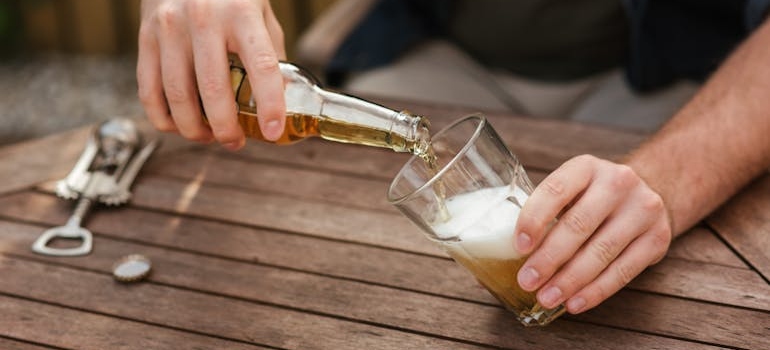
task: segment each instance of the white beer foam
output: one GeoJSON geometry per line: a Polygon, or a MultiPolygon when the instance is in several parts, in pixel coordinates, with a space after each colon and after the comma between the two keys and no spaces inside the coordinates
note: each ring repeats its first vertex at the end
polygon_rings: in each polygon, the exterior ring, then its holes
{"type": "Polygon", "coordinates": [[[507,198],[511,197],[523,205],[528,196],[520,187],[501,186],[474,191],[449,198],[445,203],[450,216],[449,220],[432,226],[433,230],[440,239],[459,237],[460,242],[452,242],[447,244],[447,249],[462,249],[467,254],[473,257],[482,258],[508,259],[520,257],[515,248],[514,230],[520,210],[518,206],[507,198]]]}

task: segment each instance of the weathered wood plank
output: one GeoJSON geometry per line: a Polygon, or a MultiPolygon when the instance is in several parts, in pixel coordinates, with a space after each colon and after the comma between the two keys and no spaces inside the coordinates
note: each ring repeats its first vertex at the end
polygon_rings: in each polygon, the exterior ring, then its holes
{"type": "Polygon", "coordinates": [[[577,319],[604,324],[611,324],[624,328],[637,329],[642,328],[657,334],[666,334],[687,339],[697,339],[705,342],[724,345],[742,349],[770,349],[770,314],[766,312],[755,312],[752,321],[747,323],[743,319],[745,310],[724,306],[696,303],[686,300],[668,300],[654,295],[626,290],[619,293],[619,297],[612,297],[595,310],[581,315],[577,319]],[[736,325],[743,322],[741,326],[736,325]]]}
{"type": "Polygon", "coordinates": [[[326,202],[299,201],[279,194],[260,192],[247,192],[236,189],[203,185],[198,179],[184,182],[162,177],[144,176],[135,184],[133,201],[134,205],[161,210],[169,210],[174,212],[279,230],[295,232],[327,238],[336,239],[435,255],[444,255],[434,244],[426,239],[415,225],[400,213],[368,210],[326,202]]]}
{"type": "MultiPolygon", "coordinates": [[[[0,148],[0,180],[0,195],[6,193],[25,188],[47,181],[63,178],[72,168],[83,150],[89,134],[94,126],[88,126],[16,144],[7,145],[0,148]]],[[[142,118],[134,118],[140,131],[147,138],[161,138],[162,146],[156,152],[153,158],[185,148],[195,145],[178,136],[170,134],[158,134],[154,132],[148,122],[142,118]]]]}
{"type": "Polygon", "coordinates": [[[73,142],[73,140],[85,140],[88,133],[87,127],[63,133],[57,134],[44,138],[7,146],[0,148],[0,176],[3,180],[0,184],[0,194],[30,187],[41,182],[59,178],[66,175],[83,149],[83,143],[73,142]]]}
{"type": "MultiPolygon", "coordinates": [[[[257,261],[267,264],[431,293],[484,302],[492,302],[491,297],[484,292],[463,269],[446,258],[432,258],[396,251],[297,235],[285,234],[216,222],[207,222],[199,219],[172,217],[162,214],[125,208],[118,210],[104,210],[94,214],[87,226],[95,231],[112,237],[130,239],[151,244],[177,248],[244,261],[257,261]]],[[[767,286],[749,269],[724,266],[721,260],[710,261],[705,259],[712,255],[705,255],[704,259],[684,261],[679,258],[667,259],[640,276],[634,287],[653,292],[755,308],[765,309],[768,298],[767,286]]],[[[31,192],[0,198],[0,215],[53,225],[64,221],[69,214],[67,205],[54,197],[31,192]]],[[[717,251],[709,245],[722,243],[714,240],[703,240],[703,251],[717,251]]],[[[22,249],[25,242],[15,241],[22,249]]]]}
{"type": "Polygon", "coordinates": [[[631,287],[639,290],[654,291],[670,295],[684,296],[695,299],[762,310],[770,312],[770,286],[755,271],[742,268],[735,268],[677,259],[665,259],[658,264],[653,266],[630,283],[631,287]]]}
{"type": "MultiPolygon", "coordinates": [[[[0,334],[4,336],[31,341],[56,347],[88,350],[119,349],[171,349],[180,348],[213,349],[265,349],[261,347],[154,326],[56,306],[0,295],[0,334]]],[[[99,294],[94,290],[88,291],[84,298],[99,294]]]]}
{"type": "MultiPolygon", "coordinates": [[[[205,182],[222,185],[242,187],[255,190],[288,194],[296,197],[314,200],[329,201],[375,209],[395,210],[387,201],[384,196],[372,196],[372,193],[386,193],[388,182],[376,179],[363,179],[355,176],[304,169],[300,169],[290,166],[245,161],[222,156],[218,153],[195,151],[182,152],[154,163],[148,172],[174,176],[187,179],[205,178],[205,182]],[[244,177],[243,173],[251,173],[257,175],[244,177]]],[[[737,267],[747,267],[744,263],[709,231],[703,228],[695,228],[672,243],[668,256],[695,261],[701,261],[737,267]]],[[[535,170],[529,174],[536,184],[548,174],[535,170]]],[[[50,183],[47,190],[51,190],[50,183]]]]}
{"type": "Polygon", "coordinates": [[[770,174],[765,174],[735,196],[706,220],[711,227],[755,268],[763,275],[766,280],[770,280],[770,174]]]}
{"type": "MultiPolygon", "coordinates": [[[[272,321],[265,324],[266,315],[253,310],[266,307],[214,296],[169,288],[165,285],[174,285],[276,305],[284,305],[316,313],[337,315],[345,318],[474,342],[509,348],[527,348],[613,349],[618,338],[634,348],[685,349],[712,348],[701,344],[561,320],[544,330],[527,329],[515,322],[507,312],[496,306],[483,305],[320,276],[259,266],[250,266],[227,260],[198,256],[143,246],[142,251],[154,261],[157,267],[150,279],[164,285],[142,284],[128,287],[111,283],[104,260],[117,256],[122,251],[140,248],[121,242],[98,240],[102,249],[87,259],[45,260],[103,271],[102,275],[18,259],[9,259],[0,263],[0,272],[22,283],[0,283],[0,291],[9,294],[21,294],[35,299],[187,329],[191,327],[199,331],[238,339],[237,335],[247,333],[258,339],[284,338],[288,328],[295,342],[305,345],[308,337],[323,337],[338,349],[337,338],[356,336],[356,349],[365,345],[358,334],[328,335],[337,319],[315,320],[316,315],[306,315],[306,322],[294,317],[290,311],[271,310],[272,321]],[[84,298],[85,290],[102,290],[101,296],[84,298]],[[325,323],[321,332],[305,323],[325,323]],[[165,310],[162,315],[147,310],[165,310]]],[[[756,312],[743,311],[735,329],[745,326],[757,318],[756,312]]],[[[399,343],[394,348],[411,348],[404,334],[386,341],[399,343]]],[[[387,331],[374,331],[380,333],[378,339],[387,338],[387,331]]],[[[665,297],[663,305],[677,300],[665,297]]],[[[346,334],[347,325],[336,332],[346,334]]],[[[383,344],[367,344],[381,349],[383,344]]],[[[706,323],[702,325],[706,330],[713,325],[706,323]]],[[[662,317],[672,317],[662,312],[662,317]]]]}
{"type": "MultiPolygon", "coordinates": [[[[388,181],[380,177],[364,177],[360,175],[351,175],[338,172],[332,173],[318,169],[303,168],[286,162],[278,163],[266,163],[262,160],[246,161],[242,157],[236,158],[211,150],[202,152],[198,151],[182,152],[171,157],[164,157],[163,161],[153,163],[147,170],[155,174],[162,174],[187,179],[203,178],[206,183],[210,183],[266,192],[273,192],[316,201],[328,201],[366,208],[396,212],[395,208],[388,203],[386,196],[388,181]]],[[[375,159],[385,160],[384,156],[375,159]]]]}
{"type": "MultiPolygon", "coordinates": [[[[126,208],[114,210],[101,210],[92,214],[86,224],[89,229],[101,235],[179,249],[248,262],[250,261],[293,269],[415,290],[490,303],[496,303],[464,270],[446,257],[429,257],[391,250],[345,242],[310,237],[184,217],[174,217],[163,214],[126,208]]],[[[0,198],[0,217],[13,216],[20,220],[42,223],[47,226],[57,225],[65,220],[71,207],[54,197],[31,193],[26,193],[0,198]]],[[[37,235],[43,232],[42,227],[0,223],[0,239],[7,248],[19,252],[27,251],[37,235]]],[[[95,244],[95,251],[101,248],[95,244]]]]}
{"type": "MultiPolygon", "coordinates": [[[[227,187],[246,188],[255,190],[286,194],[315,201],[328,201],[349,205],[395,212],[391,205],[381,196],[372,196],[372,193],[385,193],[387,186],[383,181],[365,179],[338,174],[333,174],[272,164],[253,163],[227,158],[218,157],[208,151],[201,156],[191,150],[160,158],[149,166],[147,172],[176,176],[199,181],[203,178],[205,183],[219,184],[227,187]],[[243,178],[242,173],[254,173],[260,175],[243,178]]],[[[668,255],[695,261],[702,261],[738,267],[746,267],[744,263],[709,231],[701,228],[696,228],[691,232],[680,237],[673,243],[668,255]]],[[[535,171],[535,181],[539,181],[545,174],[535,171]]],[[[52,192],[53,183],[46,183],[43,188],[52,192]]]]}
{"type": "MultiPolygon", "coordinates": [[[[209,183],[266,192],[280,193],[299,198],[305,198],[315,201],[328,201],[358,207],[396,212],[395,208],[387,201],[386,194],[390,180],[382,177],[346,173],[319,168],[307,168],[300,164],[291,164],[289,160],[279,163],[273,162],[268,159],[255,159],[248,161],[242,157],[237,157],[210,149],[206,150],[195,149],[187,152],[181,152],[154,162],[146,169],[148,173],[167,175],[187,179],[204,179],[204,183],[209,183]]],[[[533,169],[529,174],[533,181],[538,182],[547,174],[533,169]]],[[[374,157],[371,161],[380,161],[384,164],[391,162],[384,157],[374,157]]]]}
{"type": "Polygon", "coordinates": [[[709,230],[703,227],[697,227],[684,234],[679,236],[671,245],[667,256],[698,262],[703,262],[747,269],[747,265],[709,230]]]}
{"type": "Polygon", "coordinates": [[[215,146],[209,148],[215,153],[227,156],[237,156],[247,161],[251,160],[266,161],[289,164],[314,169],[322,169],[349,174],[353,174],[386,181],[395,176],[402,165],[409,159],[410,155],[403,153],[396,153],[390,150],[356,145],[341,144],[319,139],[310,139],[288,146],[278,146],[258,141],[249,140],[244,148],[235,153],[227,151],[215,146]]]}
{"type": "MultiPolygon", "coordinates": [[[[211,335],[241,342],[252,342],[274,347],[298,349],[356,349],[369,348],[394,350],[407,348],[422,349],[479,349],[480,347],[359,323],[209,294],[198,293],[149,283],[130,285],[115,283],[109,275],[75,270],[57,266],[10,258],[0,258],[0,269],[7,278],[0,281],[0,289],[5,293],[113,316],[211,335]]],[[[216,277],[187,269],[189,265],[183,270],[177,271],[204,284],[216,277]]],[[[158,261],[156,275],[162,276],[168,274],[167,265],[152,251],[151,259],[158,261]]],[[[240,280],[243,288],[256,287],[261,284],[258,276],[256,280],[240,280]]],[[[116,341],[131,341],[131,337],[116,336],[116,328],[112,330],[116,341]]],[[[157,347],[150,347],[169,349],[179,346],[157,347]]]]}
{"type": "Polygon", "coordinates": [[[56,348],[44,346],[36,345],[27,342],[23,342],[1,337],[0,338],[0,349],[9,350],[37,350],[52,349],[56,349],[56,348]]]}

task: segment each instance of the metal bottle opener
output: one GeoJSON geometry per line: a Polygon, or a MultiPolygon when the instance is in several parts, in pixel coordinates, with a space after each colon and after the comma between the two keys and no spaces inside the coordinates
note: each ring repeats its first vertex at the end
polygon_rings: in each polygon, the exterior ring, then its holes
{"type": "Polygon", "coordinates": [[[57,195],[65,199],[79,199],[74,212],[65,225],[46,230],[32,245],[32,250],[41,254],[55,256],[78,256],[90,253],[93,245],[92,233],[80,224],[94,202],[113,206],[127,203],[131,196],[130,188],[140,169],[158,145],[157,140],[151,141],[138,151],[141,141],[140,134],[132,121],[124,118],[115,118],[99,124],[89,136],[84,150],[76,164],[67,177],[57,182],[56,191],[57,195]],[[80,246],[72,248],[54,248],[47,245],[55,238],[78,239],[82,241],[80,246]]]}

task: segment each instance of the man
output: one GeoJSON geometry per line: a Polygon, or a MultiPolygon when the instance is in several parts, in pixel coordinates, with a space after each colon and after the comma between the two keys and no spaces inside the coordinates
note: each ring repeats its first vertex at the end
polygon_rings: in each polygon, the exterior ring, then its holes
{"type": "MultiPolygon", "coordinates": [[[[765,1],[739,1],[757,28],[710,77],[699,92],[665,126],[619,164],[589,156],[578,156],[566,162],[540,183],[521,211],[516,231],[518,249],[531,255],[518,274],[519,283],[525,290],[538,290],[537,299],[548,308],[564,303],[571,314],[591,309],[616,292],[648,266],[657,262],[663,257],[672,239],[692,226],[751,180],[770,167],[770,81],[770,22],[761,24],[767,5],[765,1]],[[546,234],[546,226],[560,213],[560,221],[546,234]]],[[[140,98],[151,122],[160,130],[178,132],[188,139],[205,142],[216,140],[228,149],[237,150],[245,144],[243,134],[235,120],[236,113],[227,68],[227,52],[237,53],[245,65],[255,96],[261,129],[268,140],[278,139],[284,126],[284,106],[281,77],[276,63],[285,57],[282,30],[267,0],[144,0],[142,8],[137,74],[140,98]],[[211,127],[204,125],[199,100],[203,105],[211,127]]],[[[671,75],[658,74],[676,66],[650,65],[637,60],[647,58],[645,30],[657,22],[645,16],[662,8],[651,1],[626,1],[631,17],[632,53],[637,55],[629,63],[631,81],[643,88],[666,83],[671,75]]],[[[676,1],[693,8],[718,4],[719,0],[697,1],[676,1]]],[[[683,74],[704,74],[702,70],[688,72],[686,68],[683,74]]]]}

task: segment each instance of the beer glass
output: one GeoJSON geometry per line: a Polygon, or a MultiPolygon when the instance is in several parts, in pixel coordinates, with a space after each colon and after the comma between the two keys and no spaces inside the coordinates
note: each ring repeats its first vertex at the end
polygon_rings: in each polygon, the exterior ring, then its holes
{"type": "Polygon", "coordinates": [[[527,257],[518,253],[515,247],[514,230],[519,212],[534,188],[519,161],[506,147],[483,115],[471,115],[456,121],[433,136],[428,154],[411,157],[392,181],[388,191],[388,199],[393,204],[456,261],[463,266],[524,325],[546,325],[564,312],[563,305],[551,310],[542,308],[536,300],[535,293],[524,291],[519,287],[516,276],[527,257]]]}

